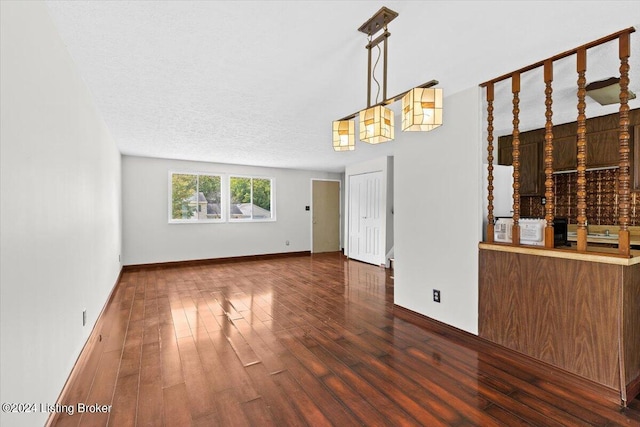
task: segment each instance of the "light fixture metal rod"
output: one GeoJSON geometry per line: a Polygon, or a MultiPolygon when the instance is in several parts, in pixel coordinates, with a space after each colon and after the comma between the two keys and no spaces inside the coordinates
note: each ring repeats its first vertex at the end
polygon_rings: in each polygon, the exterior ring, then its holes
{"type": "Polygon", "coordinates": [[[372,48],[378,45],[381,41],[385,41],[385,43],[387,39],[391,34],[387,31],[385,29],[385,32],[372,41],[370,41],[366,47],[366,48],[370,50],[372,48]]]}
{"type": "Polygon", "coordinates": [[[379,36],[375,39],[369,42],[366,47],[368,51],[368,70],[367,93],[367,108],[371,107],[371,81],[373,77],[373,73],[375,72],[375,68],[372,68],[372,59],[371,54],[372,48],[376,47],[382,42],[384,42],[383,71],[383,99],[386,99],[387,67],[387,42],[388,38],[391,34],[387,31],[385,26],[385,32],[379,36]]]}
{"type": "Polygon", "coordinates": [[[367,107],[368,109],[371,105],[371,86],[372,74],[371,51],[371,47],[367,45],[368,55],[368,70],[367,91],[367,107]]]}
{"type": "Polygon", "coordinates": [[[383,76],[383,99],[387,99],[387,59],[388,57],[387,52],[387,48],[388,36],[391,34],[386,31],[385,30],[384,37],[384,43],[383,76]]]}
{"type": "MultiPolygon", "coordinates": [[[[411,90],[415,88],[429,88],[437,85],[440,82],[436,80],[431,80],[411,89],[405,91],[401,93],[390,98],[384,100],[372,106],[368,104],[367,108],[373,107],[381,105],[388,105],[394,102],[399,100],[411,90]]],[[[359,114],[360,110],[356,112],[351,114],[338,120],[341,121],[350,120],[355,118],[359,114]]]]}

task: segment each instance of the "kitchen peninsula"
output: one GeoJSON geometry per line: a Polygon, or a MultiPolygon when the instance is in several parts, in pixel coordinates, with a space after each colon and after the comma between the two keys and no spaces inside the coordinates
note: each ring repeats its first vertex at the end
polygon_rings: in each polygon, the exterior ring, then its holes
{"type": "Polygon", "coordinates": [[[479,243],[479,336],[600,384],[611,390],[607,397],[624,403],[638,394],[640,387],[640,251],[632,251],[632,258],[627,258],[605,252],[600,248],[581,253],[567,249],[545,249],[505,244],[479,243]]]}
{"type": "Polygon", "coordinates": [[[478,314],[479,336],[575,375],[577,381],[567,386],[577,390],[586,382],[593,385],[604,396],[623,405],[640,394],[640,251],[633,248],[640,240],[636,222],[633,191],[640,191],[640,111],[629,112],[628,65],[630,33],[636,30],[630,28],[482,84],[487,91],[488,179],[487,239],[479,244],[479,299],[478,314]],[[493,117],[494,83],[511,78],[513,99],[513,132],[510,136],[508,155],[514,170],[513,224],[511,243],[494,242],[493,191],[493,117]],[[609,119],[588,122],[585,115],[586,53],[588,48],[616,41],[620,60],[619,96],[621,109],[615,115],[614,128],[603,128],[592,123],[611,123],[609,119]],[[519,110],[520,74],[539,67],[544,67],[546,118],[545,128],[530,133],[543,138],[531,144],[524,138],[528,150],[520,151],[519,110]],[[588,203],[593,204],[594,198],[588,199],[588,156],[604,147],[613,148],[614,165],[607,170],[615,172],[615,179],[608,180],[610,193],[614,195],[614,210],[606,214],[616,223],[609,223],[604,230],[593,231],[593,210],[588,212],[588,203]],[[578,117],[576,123],[557,126],[552,123],[552,101],[553,62],[569,56],[576,56],[578,79],[578,117]],[[575,240],[575,247],[554,247],[554,220],[560,196],[556,197],[554,167],[558,166],[556,142],[575,155],[575,187],[569,210],[569,240],[575,240]],[[521,186],[526,187],[524,196],[545,197],[546,204],[541,203],[545,220],[544,246],[526,246],[520,242],[521,186]],[[539,167],[539,175],[528,175],[521,183],[521,166],[539,167]],[[568,129],[573,129],[574,136],[562,134],[568,129]],[[539,156],[532,160],[527,155],[539,156]]]}

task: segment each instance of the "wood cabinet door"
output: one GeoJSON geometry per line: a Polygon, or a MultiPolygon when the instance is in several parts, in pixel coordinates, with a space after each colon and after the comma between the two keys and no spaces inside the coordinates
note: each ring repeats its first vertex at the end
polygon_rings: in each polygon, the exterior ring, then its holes
{"type": "Polygon", "coordinates": [[[586,162],[587,168],[614,167],[619,165],[619,153],[618,128],[608,130],[590,133],[586,135],[587,145],[587,157],[586,162]]]}
{"type": "MultiPolygon", "coordinates": [[[[542,155],[541,150],[542,145],[537,142],[520,143],[520,196],[537,196],[543,193],[544,171],[541,164],[542,155]]],[[[512,136],[499,137],[498,144],[498,164],[511,166],[513,162],[512,145],[512,136]]]]}
{"type": "Polygon", "coordinates": [[[574,135],[556,139],[553,140],[553,171],[574,170],[577,168],[577,137],[574,135]]]}
{"type": "Polygon", "coordinates": [[[535,196],[540,194],[541,189],[540,180],[541,182],[540,159],[540,146],[537,142],[520,146],[520,192],[521,196],[535,196]]]}
{"type": "Polygon", "coordinates": [[[503,146],[499,146],[498,153],[498,164],[501,165],[511,166],[512,164],[512,146],[510,145],[505,145],[503,146]]]}

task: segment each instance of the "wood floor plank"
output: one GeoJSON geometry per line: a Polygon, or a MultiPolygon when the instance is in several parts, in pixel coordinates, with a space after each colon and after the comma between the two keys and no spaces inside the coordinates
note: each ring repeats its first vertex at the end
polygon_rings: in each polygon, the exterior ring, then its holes
{"type": "Polygon", "coordinates": [[[277,424],[273,420],[265,402],[262,398],[257,398],[241,404],[244,413],[251,426],[277,427],[277,424]]]}
{"type": "Polygon", "coordinates": [[[452,355],[441,362],[449,365],[458,372],[467,372],[471,376],[477,375],[480,381],[487,384],[505,394],[510,394],[517,390],[533,394],[535,398],[535,406],[541,402],[555,406],[566,412],[574,413],[578,418],[591,425],[604,425],[608,422],[606,418],[577,403],[564,399],[558,399],[558,396],[548,392],[534,385],[534,379],[524,380],[512,375],[502,369],[500,365],[496,366],[485,361],[482,355],[472,355],[467,352],[456,350],[449,347],[445,349],[439,343],[441,339],[435,338],[429,343],[433,347],[452,355]],[[470,363],[475,363],[477,367],[469,368],[470,363]]]}
{"type": "Polygon", "coordinates": [[[385,417],[376,410],[376,408],[339,378],[333,375],[324,376],[322,381],[345,405],[360,421],[364,425],[387,425],[388,423],[385,417]]]}
{"type": "Polygon", "coordinates": [[[207,376],[211,379],[214,375],[218,375],[219,380],[223,385],[221,389],[235,387],[241,395],[242,401],[248,401],[260,397],[261,393],[257,391],[252,382],[244,365],[236,355],[226,337],[222,331],[217,331],[210,334],[211,341],[214,346],[215,351],[220,362],[220,367],[212,366],[207,371],[207,376]]]}
{"type": "Polygon", "coordinates": [[[282,343],[305,366],[317,377],[323,377],[331,372],[325,363],[321,360],[303,344],[302,340],[305,340],[306,333],[299,328],[289,329],[290,330],[280,331],[278,334],[282,343]]]}
{"type": "Polygon", "coordinates": [[[247,344],[257,359],[259,361],[264,364],[268,372],[272,373],[286,369],[279,354],[271,347],[264,342],[260,334],[258,334],[245,318],[234,320],[237,331],[247,344]]]}
{"type": "Polygon", "coordinates": [[[215,412],[215,400],[210,388],[194,341],[192,337],[183,337],[178,340],[178,345],[187,395],[190,406],[191,414],[191,419],[197,419],[209,414],[215,412]]]}
{"type": "Polygon", "coordinates": [[[454,412],[443,402],[436,405],[433,404],[433,399],[423,393],[419,392],[418,388],[406,381],[398,383],[387,375],[383,375],[379,371],[375,372],[363,364],[354,367],[354,369],[361,377],[367,381],[401,408],[422,424],[433,426],[446,426],[458,423],[462,420],[459,416],[455,416],[454,412]]]}
{"type": "Polygon", "coordinates": [[[112,403],[113,408],[108,417],[108,425],[116,427],[121,426],[135,426],[137,422],[137,414],[139,382],[139,376],[137,373],[127,376],[119,376],[117,382],[112,403]]]}
{"type": "Polygon", "coordinates": [[[251,423],[244,411],[242,403],[237,396],[234,389],[226,389],[214,395],[216,410],[217,425],[226,426],[224,425],[245,426],[251,426],[251,423]]]}
{"type": "MultiPolygon", "coordinates": [[[[114,350],[103,353],[102,357],[96,371],[96,375],[89,394],[86,401],[75,403],[82,403],[90,405],[96,404],[101,405],[112,405],[115,385],[117,380],[119,363],[120,363],[121,351],[114,350]]],[[[85,426],[103,426],[107,424],[109,413],[97,412],[92,413],[88,412],[80,413],[80,425],[85,426]]],[[[112,406],[111,411],[116,410],[112,406]]]]}
{"type": "Polygon", "coordinates": [[[640,425],[640,402],[633,400],[626,409],[614,404],[597,384],[586,382],[437,322],[398,315],[394,306],[393,281],[383,268],[349,260],[339,253],[265,259],[126,268],[96,327],[95,341],[80,358],[60,403],[112,404],[111,413],[55,416],[53,426],[117,425],[163,426],[245,425],[249,426],[330,425],[527,426],[579,425],[612,427],[640,425]]]}
{"type": "Polygon", "coordinates": [[[386,356],[381,359],[404,375],[411,378],[425,389],[430,391],[439,401],[446,402],[459,411],[472,422],[487,426],[495,426],[499,425],[495,419],[482,412],[482,408],[487,406],[487,402],[483,400],[478,401],[478,396],[474,393],[467,390],[459,384],[452,383],[434,369],[430,369],[414,359],[395,355],[394,357],[386,356]]]}
{"type": "Polygon", "coordinates": [[[161,358],[162,376],[163,388],[170,387],[184,382],[181,363],[180,359],[180,355],[173,325],[169,324],[165,324],[161,326],[161,358]]]}
{"type": "Polygon", "coordinates": [[[146,426],[151,427],[161,425],[163,424],[164,416],[163,390],[161,384],[158,382],[154,382],[150,383],[141,383],[138,392],[137,422],[136,423],[137,426],[146,426]]]}
{"type": "Polygon", "coordinates": [[[325,387],[320,378],[316,376],[309,370],[304,362],[290,354],[284,356],[288,372],[291,373],[292,377],[299,383],[301,388],[309,395],[312,400],[330,421],[334,426],[355,426],[360,424],[356,417],[349,411],[345,407],[340,400],[325,387]]]}
{"type": "Polygon", "coordinates": [[[485,408],[485,412],[490,415],[497,420],[507,426],[512,427],[523,427],[532,426],[533,424],[527,422],[518,417],[507,410],[495,405],[491,405],[487,408],[485,408]]]}
{"type": "Polygon", "coordinates": [[[288,394],[282,391],[274,380],[272,375],[268,373],[263,364],[256,364],[246,367],[246,370],[256,388],[261,391],[261,396],[265,401],[273,419],[277,425],[304,425],[303,418],[295,409],[288,394]]]}
{"type": "Polygon", "coordinates": [[[192,420],[191,417],[190,407],[187,396],[187,390],[184,382],[164,389],[163,392],[164,422],[165,426],[186,426],[190,425],[192,420]]]}
{"type": "MultiPolygon", "coordinates": [[[[381,389],[375,386],[376,382],[370,382],[360,374],[364,369],[361,363],[349,369],[345,368],[338,374],[343,381],[373,406],[388,420],[394,425],[415,425],[417,421],[409,413],[404,410],[407,408],[416,409],[416,407],[408,404],[403,406],[395,403],[388,393],[383,393],[381,389]]],[[[393,395],[393,386],[388,386],[384,389],[393,395]]],[[[408,403],[399,396],[394,396],[404,403],[408,403]]],[[[422,411],[419,415],[427,415],[426,411],[422,411]]]]}
{"type": "Polygon", "coordinates": [[[142,351],[143,333],[143,321],[141,320],[131,321],[127,334],[124,348],[121,356],[121,360],[118,375],[120,377],[124,377],[132,375],[139,375],[140,363],[142,351]]]}
{"type": "Polygon", "coordinates": [[[296,382],[288,371],[283,371],[272,375],[275,383],[282,389],[283,393],[295,397],[290,400],[305,420],[308,425],[315,426],[331,426],[332,424],[325,414],[318,407],[314,401],[298,383],[296,382]]]}

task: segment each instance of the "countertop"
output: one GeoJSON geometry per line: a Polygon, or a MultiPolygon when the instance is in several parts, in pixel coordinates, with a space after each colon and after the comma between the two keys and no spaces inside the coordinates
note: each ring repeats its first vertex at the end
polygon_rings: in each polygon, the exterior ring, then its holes
{"type": "Polygon", "coordinates": [[[520,253],[548,257],[570,259],[594,262],[627,266],[636,264],[640,264],[640,250],[631,250],[631,257],[625,257],[619,254],[617,248],[607,247],[588,247],[586,252],[579,252],[574,248],[561,248],[547,249],[543,247],[521,245],[515,246],[508,243],[489,243],[479,242],[479,248],[483,249],[506,252],[520,253]]]}
{"type": "MultiPolygon", "coordinates": [[[[618,245],[618,236],[619,226],[609,225],[589,225],[588,229],[587,242],[590,243],[618,245]]],[[[636,226],[629,227],[630,233],[630,245],[640,245],[640,227],[636,226]]],[[[571,223],[568,227],[568,241],[573,242],[577,242],[576,231],[577,226],[571,223]]]]}

